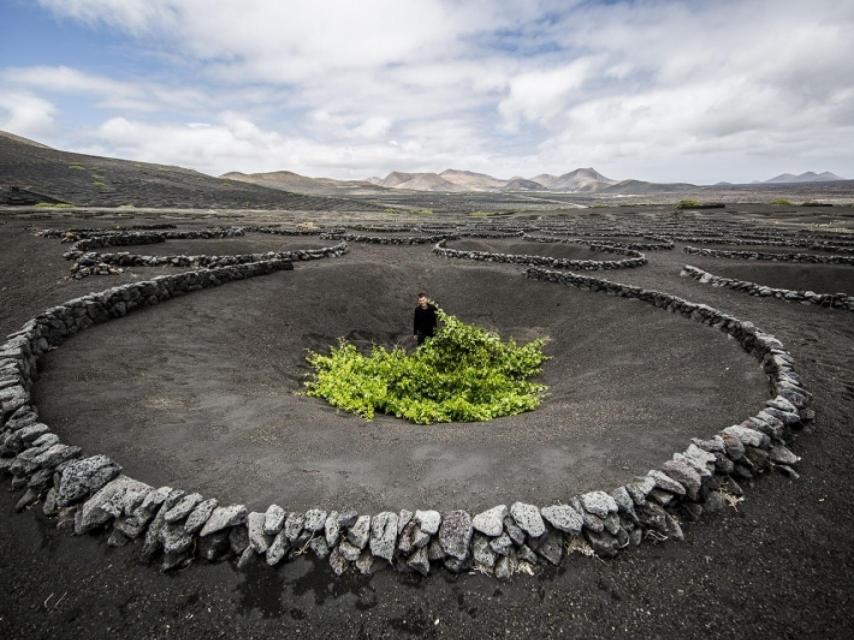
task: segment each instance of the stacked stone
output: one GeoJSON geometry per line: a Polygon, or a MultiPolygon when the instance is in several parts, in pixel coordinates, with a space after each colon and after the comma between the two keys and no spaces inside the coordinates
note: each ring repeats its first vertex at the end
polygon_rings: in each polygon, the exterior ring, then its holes
{"type": "Polygon", "coordinates": [[[653,250],[665,250],[674,249],[674,243],[664,238],[656,242],[639,243],[615,241],[608,240],[605,242],[592,242],[578,238],[558,237],[553,236],[545,237],[537,235],[528,234],[524,234],[524,238],[529,241],[547,244],[573,244],[586,246],[604,252],[613,251],[614,248],[624,250],[638,251],[653,250]]]}
{"type": "Polygon", "coordinates": [[[123,475],[121,466],[103,454],[85,457],[79,447],[67,446],[40,421],[29,394],[39,356],[83,328],[184,293],[293,266],[289,261],[270,261],[176,274],[114,288],[72,300],[35,317],[0,347],[0,472],[12,476],[12,489],[23,492],[16,505],[19,511],[43,499],[43,511],[77,534],[109,530],[108,544],[118,546],[139,540],[142,559],[160,562],[164,571],[185,566],[196,559],[211,561],[234,557],[240,567],[259,560],[271,565],[308,553],[328,561],[336,575],[350,570],[369,573],[385,566],[426,575],[439,565],[452,572],[476,570],[504,578],[539,564],[559,565],[569,550],[585,549],[607,558],[643,540],[682,539],[681,522],[721,508],[725,495],[741,494],[740,483],[775,468],[795,478],[798,459],[786,446],[796,431],[813,420],[809,393],[795,371],[792,358],[776,338],[706,305],[692,303],[671,295],[571,273],[528,268],[528,277],[637,299],[723,330],[763,364],[774,395],[758,413],[740,424],[728,427],[709,439],[696,439],[659,467],[609,493],[595,490],[546,507],[521,502],[494,507],[473,516],[467,511],[386,511],[372,516],[351,511],[289,511],[275,504],[262,512],[249,512],[243,504],[220,505],[217,500],[167,486],[156,488],[123,475]]]}
{"type": "Polygon", "coordinates": [[[647,259],[642,253],[632,250],[623,249],[607,245],[600,245],[592,244],[588,245],[591,250],[606,251],[632,256],[626,259],[609,261],[581,260],[519,254],[510,254],[479,251],[470,251],[451,249],[446,246],[446,240],[442,240],[433,246],[433,253],[448,258],[454,258],[488,262],[510,263],[582,270],[609,270],[640,267],[647,263],[647,259]]]}
{"type": "Polygon", "coordinates": [[[320,235],[323,230],[319,227],[303,228],[287,228],[279,226],[248,225],[242,228],[247,232],[262,233],[272,235],[295,236],[309,236],[320,235]]]}
{"type": "Polygon", "coordinates": [[[838,254],[854,254],[854,247],[843,240],[837,240],[833,242],[791,238],[779,235],[775,236],[763,236],[756,238],[751,238],[731,236],[673,236],[674,240],[696,244],[723,244],[741,246],[774,246],[798,248],[812,250],[834,251],[838,254]]]}
{"type": "Polygon", "coordinates": [[[237,237],[245,235],[245,229],[238,227],[226,227],[202,230],[180,231],[136,231],[115,233],[111,232],[103,232],[91,234],[72,245],[72,251],[89,251],[110,246],[123,246],[145,244],[155,244],[177,239],[212,239],[237,237]]]}
{"type": "Polygon", "coordinates": [[[338,239],[348,242],[352,242],[383,245],[409,245],[432,244],[452,236],[446,235],[418,236],[397,236],[399,237],[373,236],[336,232],[325,232],[320,235],[321,239],[325,239],[334,240],[338,239]]]}
{"type": "Polygon", "coordinates": [[[649,230],[639,231],[617,227],[590,227],[580,228],[576,226],[549,227],[545,226],[531,228],[526,231],[529,233],[535,233],[541,236],[550,236],[565,237],[569,236],[593,238],[598,239],[606,239],[608,244],[616,244],[616,242],[611,242],[610,238],[633,237],[654,240],[658,243],[665,244],[670,241],[664,236],[651,233],[649,230]]]}
{"type": "MultiPolygon", "coordinates": [[[[525,231],[521,230],[515,231],[498,231],[480,230],[466,229],[464,228],[457,231],[455,238],[461,238],[466,237],[470,238],[493,239],[506,239],[519,238],[525,236],[525,231]]],[[[445,239],[454,239],[454,234],[448,234],[445,239]]]]}
{"type": "Polygon", "coordinates": [[[790,302],[796,302],[804,304],[813,304],[825,307],[854,311],[854,297],[843,292],[835,293],[817,293],[810,291],[791,290],[780,288],[774,288],[748,281],[733,279],[715,275],[693,266],[685,265],[680,275],[693,278],[704,284],[710,284],[716,287],[724,287],[748,293],[749,295],[763,297],[772,297],[790,302]]]}
{"type": "Polygon", "coordinates": [[[70,235],[75,236],[75,240],[96,235],[119,233],[129,231],[154,230],[177,229],[176,225],[172,224],[141,224],[135,225],[114,226],[106,228],[71,228],[62,230],[60,229],[45,229],[36,233],[37,236],[48,238],[63,238],[70,235]]]}
{"type": "Polygon", "coordinates": [[[409,233],[422,234],[426,231],[420,226],[416,225],[376,225],[354,224],[349,224],[343,226],[340,230],[342,233],[350,231],[355,231],[369,233],[409,233]]]}
{"type": "Polygon", "coordinates": [[[106,253],[71,251],[65,253],[62,257],[75,262],[71,269],[73,279],[78,279],[92,275],[103,275],[122,272],[121,267],[152,267],[161,266],[174,267],[213,268],[265,261],[302,261],[343,256],[349,249],[346,242],[341,242],[335,245],[318,249],[309,249],[248,254],[218,255],[183,255],[163,256],[141,255],[126,253],[106,253]]]}
{"type": "Polygon", "coordinates": [[[737,251],[709,249],[687,246],[682,248],[685,254],[735,259],[756,260],[764,261],[827,264],[847,264],[854,265],[854,256],[840,255],[824,255],[797,253],[785,254],[767,253],[752,251],[737,251]]]}
{"type": "MultiPolygon", "coordinates": [[[[38,411],[31,401],[30,388],[36,376],[38,358],[74,334],[95,324],[191,291],[293,267],[290,261],[268,261],[223,268],[184,273],[126,285],[74,299],[50,309],[26,323],[20,331],[10,335],[0,347],[0,472],[11,475],[13,490],[24,490],[15,507],[20,511],[42,498],[46,498],[45,511],[53,515],[59,515],[62,522],[73,521],[75,530],[83,532],[110,519],[105,513],[117,518],[116,505],[118,498],[109,493],[108,507],[100,508],[105,495],[98,495],[99,501],[85,508],[88,501],[121,473],[121,467],[105,456],[83,457],[80,447],[66,445],[38,419],[38,411]],[[76,505],[85,501],[84,509],[78,512],[76,505]]],[[[122,479],[122,486],[134,484],[128,479],[122,479]]]]}

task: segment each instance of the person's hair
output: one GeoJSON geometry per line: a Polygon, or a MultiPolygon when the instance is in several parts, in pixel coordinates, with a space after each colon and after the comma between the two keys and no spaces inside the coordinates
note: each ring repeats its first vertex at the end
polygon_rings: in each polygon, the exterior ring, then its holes
{"type": "Polygon", "coordinates": [[[424,298],[428,297],[426,293],[422,291],[418,293],[417,296],[419,298],[426,297],[424,298]]]}

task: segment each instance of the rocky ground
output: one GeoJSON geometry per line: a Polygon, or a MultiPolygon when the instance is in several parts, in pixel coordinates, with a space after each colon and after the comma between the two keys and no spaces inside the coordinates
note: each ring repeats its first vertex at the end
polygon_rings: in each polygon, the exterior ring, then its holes
{"type": "MultiPolygon", "coordinates": [[[[369,578],[350,576],[334,578],[327,566],[304,561],[240,572],[228,564],[196,567],[168,576],[139,563],[133,548],[109,549],[102,537],[69,537],[36,510],[15,515],[11,493],[0,492],[0,570],[5,594],[0,603],[0,633],[9,638],[72,637],[265,637],[281,632],[308,637],[339,637],[344,633],[363,638],[400,637],[573,637],[784,637],[847,638],[853,630],[854,616],[850,611],[854,580],[851,576],[854,508],[846,493],[854,451],[850,421],[854,403],[854,326],[847,312],[748,296],[678,277],[682,265],[689,263],[714,273],[738,267],[739,277],[758,282],[794,265],[772,265],[684,255],[678,242],[675,250],[648,252],[648,266],[602,274],[609,279],[660,289],[733,313],[778,336],[797,359],[799,370],[815,396],[815,431],[802,436],[793,447],[802,458],[799,481],[773,475],[759,481],[735,507],[686,527],[685,542],[642,546],[609,561],[575,556],[559,569],[503,582],[481,575],[452,576],[441,571],[426,579],[384,571],[369,578]]],[[[95,289],[171,271],[167,269],[131,269],[122,274],[69,282],[57,242],[33,237],[26,225],[48,223],[3,215],[0,236],[0,330],[7,334],[47,306],[95,289]]],[[[357,248],[349,259],[375,263],[381,255],[420,255],[417,248],[357,248]]],[[[597,294],[563,292],[593,314],[597,294]]],[[[717,379],[712,386],[717,404],[731,403],[726,380],[717,379]]],[[[747,209],[740,220],[767,220],[774,211],[747,209]]],[[[672,356],[673,343],[659,342],[649,359],[672,356]]],[[[99,394],[82,380],[67,378],[77,393],[99,394]]],[[[438,261],[444,268],[464,271],[482,267],[438,261]]],[[[93,221],[68,218],[50,226],[88,225],[93,221]]],[[[304,266],[305,274],[330,268],[331,261],[304,266]]],[[[595,211],[618,223],[623,211],[595,211]]],[[[135,317],[94,329],[87,339],[135,317]]],[[[848,272],[839,267],[839,290],[845,290],[848,272]]],[[[267,275],[274,284],[299,273],[267,275]]],[[[505,266],[496,271],[511,274],[521,269],[505,266]]],[[[218,320],[210,306],[207,327],[218,320]]],[[[121,361],[110,364],[113,375],[121,371],[121,361]]],[[[181,321],[178,313],[169,321],[176,330],[181,321]]],[[[822,276],[828,286],[837,282],[834,276],[822,276]]],[[[439,260],[425,253],[422,262],[439,260]]],[[[827,266],[799,265],[804,270],[827,266]]],[[[604,297],[603,306],[618,302],[604,297]]]]}

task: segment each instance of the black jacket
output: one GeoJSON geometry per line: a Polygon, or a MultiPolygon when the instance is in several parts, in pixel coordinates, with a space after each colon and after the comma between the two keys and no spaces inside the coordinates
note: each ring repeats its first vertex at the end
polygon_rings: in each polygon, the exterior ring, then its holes
{"type": "Polygon", "coordinates": [[[421,333],[428,336],[432,336],[437,325],[437,318],[435,306],[428,304],[427,309],[422,309],[419,304],[414,311],[414,325],[413,334],[417,334],[421,333]]]}

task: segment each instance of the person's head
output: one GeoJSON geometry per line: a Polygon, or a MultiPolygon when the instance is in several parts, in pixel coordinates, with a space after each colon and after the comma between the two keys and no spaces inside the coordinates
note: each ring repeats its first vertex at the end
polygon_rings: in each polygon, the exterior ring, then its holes
{"type": "Polygon", "coordinates": [[[428,306],[429,301],[428,297],[426,293],[422,291],[418,293],[417,297],[418,303],[420,307],[425,308],[428,306]]]}

